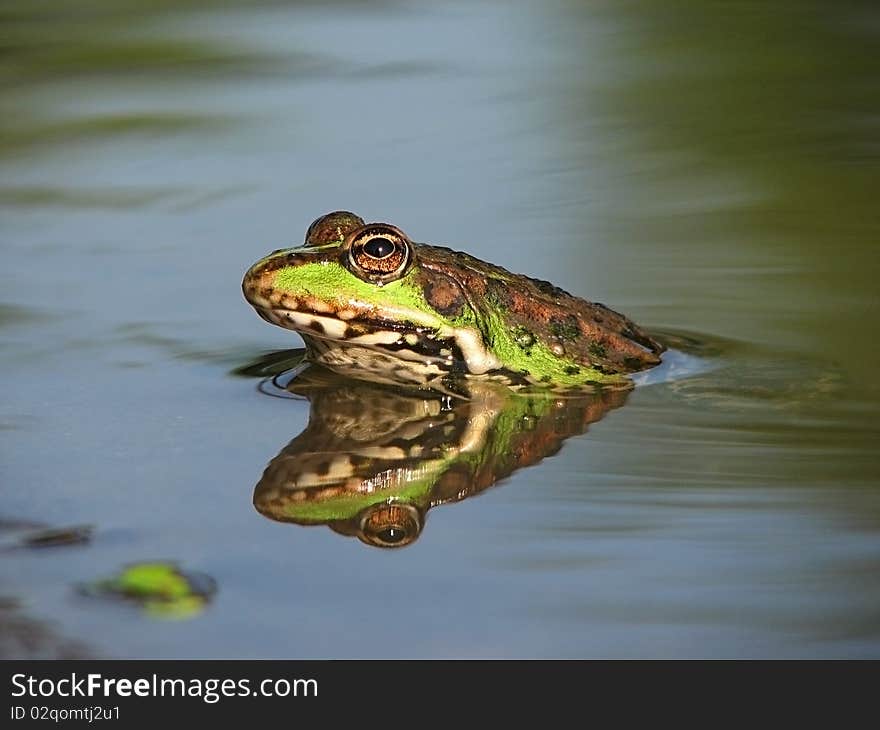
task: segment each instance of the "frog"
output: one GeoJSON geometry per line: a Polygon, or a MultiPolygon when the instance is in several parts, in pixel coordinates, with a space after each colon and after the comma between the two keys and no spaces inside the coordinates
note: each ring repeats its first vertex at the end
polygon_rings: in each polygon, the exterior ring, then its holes
{"type": "Polygon", "coordinates": [[[461,384],[474,379],[496,381],[514,389],[555,388],[574,391],[632,386],[631,374],[657,366],[666,347],[629,318],[603,304],[582,299],[545,280],[519,274],[450,247],[413,242],[400,228],[385,222],[368,223],[351,211],[337,210],[321,216],[308,227],[302,246],[275,250],[249,267],[241,283],[244,297],[265,321],[298,332],[306,345],[306,359],[348,377],[380,383],[411,386],[468,396],[461,384]]]}

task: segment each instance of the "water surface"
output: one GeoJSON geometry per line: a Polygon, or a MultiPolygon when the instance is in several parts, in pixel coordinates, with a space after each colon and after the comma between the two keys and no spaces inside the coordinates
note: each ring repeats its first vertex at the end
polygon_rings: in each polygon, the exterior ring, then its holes
{"type": "Polygon", "coordinates": [[[3,3],[0,170],[2,465],[4,525],[94,526],[89,543],[12,549],[0,555],[3,651],[10,656],[225,657],[877,657],[880,652],[880,501],[876,316],[878,312],[878,13],[870,3],[779,3],[710,9],[698,2],[263,3],[92,3],[3,3]],[[376,550],[326,529],[267,521],[251,502],[266,463],[307,426],[306,402],[268,397],[233,371],[267,352],[298,346],[297,336],[259,321],[239,293],[241,274],[266,251],[297,243],[314,217],[339,207],[398,225],[416,240],[453,246],[621,310],[650,329],[687,339],[711,369],[643,386],[550,458],[465,501],[432,509],[419,540],[401,550],[376,550]],[[143,560],[172,560],[215,579],[218,591],[202,614],[180,621],[153,620],[134,607],[82,597],[74,587],[143,560]]]}

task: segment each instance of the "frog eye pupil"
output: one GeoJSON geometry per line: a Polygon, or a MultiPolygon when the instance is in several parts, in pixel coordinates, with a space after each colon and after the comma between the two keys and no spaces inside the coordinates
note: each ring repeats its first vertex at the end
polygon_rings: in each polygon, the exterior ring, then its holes
{"type": "Polygon", "coordinates": [[[363,250],[366,254],[375,259],[381,259],[385,258],[395,251],[394,243],[387,238],[381,237],[371,238],[363,247],[363,250]]]}
{"type": "Polygon", "coordinates": [[[406,538],[406,531],[397,527],[390,527],[382,531],[377,535],[382,541],[388,544],[396,544],[406,538]]]}

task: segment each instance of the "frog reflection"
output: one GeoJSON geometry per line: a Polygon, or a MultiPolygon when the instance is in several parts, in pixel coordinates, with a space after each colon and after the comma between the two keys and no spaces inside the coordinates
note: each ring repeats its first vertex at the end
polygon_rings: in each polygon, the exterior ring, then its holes
{"type": "Polygon", "coordinates": [[[460,501],[485,490],[516,471],[557,453],[566,439],[579,434],[625,401],[628,392],[619,390],[562,398],[548,392],[518,395],[497,384],[474,385],[466,401],[423,390],[406,391],[367,382],[345,380],[317,366],[311,366],[286,386],[289,392],[306,397],[311,404],[309,425],[270,462],[253,493],[254,508],[270,519],[304,525],[326,525],[339,534],[356,537],[366,545],[385,548],[403,547],[419,539],[429,509],[446,503],[460,501]]]}

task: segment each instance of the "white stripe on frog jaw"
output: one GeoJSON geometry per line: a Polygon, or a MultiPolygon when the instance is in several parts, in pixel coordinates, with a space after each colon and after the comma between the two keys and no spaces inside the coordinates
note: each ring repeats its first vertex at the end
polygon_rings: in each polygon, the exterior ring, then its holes
{"type": "MultiPolygon", "coordinates": [[[[321,316],[312,312],[302,312],[286,309],[261,309],[270,321],[283,327],[343,345],[359,345],[365,347],[379,347],[386,345],[410,343],[406,340],[406,335],[392,330],[379,330],[346,338],[349,327],[348,322],[332,317],[321,316]]],[[[473,328],[444,327],[435,335],[442,339],[453,339],[461,352],[468,372],[474,375],[481,375],[502,367],[502,363],[486,346],[481,333],[473,328]]],[[[423,362],[427,365],[440,365],[438,372],[452,365],[451,358],[427,357],[413,350],[401,350],[395,353],[396,359],[414,362],[423,362]]]]}

